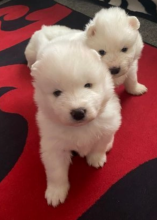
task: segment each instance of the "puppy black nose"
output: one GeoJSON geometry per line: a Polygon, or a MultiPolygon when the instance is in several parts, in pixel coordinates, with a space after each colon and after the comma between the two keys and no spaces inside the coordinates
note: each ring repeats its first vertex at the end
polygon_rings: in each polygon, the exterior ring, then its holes
{"type": "Polygon", "coordinates": [[[112,75],[115,75],[119,73],[120,71],[120,66],[119,68],[115,67],[111,67],[113,68],[110,68],[110,71],[112,75]]]}
{"type": "Polygon", "coordinates": [[[71,111],[71,115],[73,119],[77,121],[85,119],[84,118],[86,113],[86,109],[82,108],[77,108],[79,109],[75,109],[71,111]]]}

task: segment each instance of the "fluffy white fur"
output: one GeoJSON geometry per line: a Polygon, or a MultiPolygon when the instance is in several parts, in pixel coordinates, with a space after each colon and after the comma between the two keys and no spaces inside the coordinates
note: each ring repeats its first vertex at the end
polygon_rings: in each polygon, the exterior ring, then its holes
{"type": "Polygon", "coordinates": [[[137,78],[138,62],[143,46],[142,38],[138,30],[140,26],[140,23],[136,17],[132,16],[128,16],[125,11],[117,7],[113,8],[100,10],[91,21],[87,25],[85,31],[76,30],[63,26],[56,25],[52,26],[42,26],[41,30],[37,31],[32,37],[26,49],[25,54],[28,61],[28,65],[31,66],[35,62],[37,54],[35,49],[36,45],[35,44],[37,38],[41,43],[41,33],[45,35],[48,41],[50,41],[56,38],[67,39],[71,41],[80,41],[87,45],[91,48],[96,50],[97,52],[101,53],[102,49],[105,53],[105,55],[102,55],[102,61],[106,63],[112,75],[115,85],[124,84],[125,88],[130,94],[137,95],[143,94],[147,91],[146,87],[138,82],[137,78]],[[119,68],[119,73],[117,73],[113,70],[118,70],[119,68]]]}
{"type": "Polygon", "coordinates": [[[41,158],[45,168],[47,179],[47,188],[45,193],[45,197],[49,205],[57,206],[60,203],[64,202],[68,193],[69,188],[68,173],[69,166],[71,162],[71,151],[75,149],[82,157],[86,156],[87,162],[90,165],[97,168],[103,166],[106,161],[106,152],[111,149],[113,142],[115,133],[118,129],[121,123],[120,105],[117,97],[114,92],[113,83],[107,67],[102,63],[99,55],[94,50],[90,49],[79,43],[59,40],[48,43],[36,49],[38,56],[37,61],[31,66],[31,74],[34,80],[33,83],[35,90],[34,98],[38,108],[37,121],[39,127],[41,140],[40,147],[41,158]],[[72,112],[78,109],[84,109],[85,117],[80,120],[74,120],[72,112]]]}

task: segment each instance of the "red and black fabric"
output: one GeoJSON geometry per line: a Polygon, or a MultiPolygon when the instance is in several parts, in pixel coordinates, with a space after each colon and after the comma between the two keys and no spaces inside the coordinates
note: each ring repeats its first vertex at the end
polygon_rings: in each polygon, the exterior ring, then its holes
{"type": "Polygon", "coordinates": [[[57,220],[73,220],[77,219],[82,220],[127,220],[157,220],[157,214],[157,145],[157,75],[156,71],[157,67],[157,49],[149,45],[145,45],[142,57],[139,64],[139,81],[148,87],[148,93],[142,96],[135,97],[130,95],[125,92],[122,86],[117,91],[121,101],[123,121],[121,128],[116,135],[113,149],[108,155],[108,161],[102,169],[95,169],[87,165],[86,161],[78,156],[73,157],[73,162],[70,168],[69,175],[71,186],[68,197],[65,203],[55,208],[48,206],[44,197],[44,192],[46,188],[46,179],[43,166],[41,163],[39,155],[39,141],[38,130],[35,121],[35,116],[36,108],[33,101],[33,89],[31,84],[31,80],[30,72],[26,65],[26,61],[24,55],[24,50],[27,43],[33,32],[40,28],[42,24],[51,25],[56,23],[69,26],[69,27],[82,29],[88,21],[88,17],[59,4],[51,0],[24,0],[26,1],[14,0],[0,6],[0,220],[48,220],[52,219],[57,220]]]}

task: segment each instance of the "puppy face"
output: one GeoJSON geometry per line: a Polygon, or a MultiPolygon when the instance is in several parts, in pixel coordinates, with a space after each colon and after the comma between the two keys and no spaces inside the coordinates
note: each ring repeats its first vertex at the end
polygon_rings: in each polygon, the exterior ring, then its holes
{"type": "Polygon", "coordinates": [[[113,90],[113,86],[107,68],[103,65],[99,56],[96,52],[80,45],[75,44],[68,42],[63,43],[55,43],[55,45],[49,45],[44,51],[42,56],[40,60],[33,65],[31,74],[34,78],[35,96],[35,100],[38,106],[41,111],[45,112],[49,118],[57,123],[74,126],[79,126],[89,122],[95,119],[101,112],[105,105],[107,101],[110,97],[113,90]]]}
{"type": "Polygon", "coordinates": [[[143,45],[141,38],[138,31],[140,24],[136,17],[131,17],[126,15],[125,11],[119,8],[111,8],[109,9],[103,9],[97,13],[94,19],[88,24],[86,29],[87,37],[87,45],[91,48],[95,49],[101,56],[102,60],[108,65],[109,70],[113,77],[118,77],[124,74],[126,74],[131,65],[133,61],[139,57],[142,49],[143,45]]]}

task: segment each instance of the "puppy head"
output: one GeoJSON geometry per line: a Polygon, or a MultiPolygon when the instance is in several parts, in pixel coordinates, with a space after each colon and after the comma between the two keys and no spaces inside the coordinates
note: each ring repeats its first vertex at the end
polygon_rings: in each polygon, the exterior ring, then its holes
{"type": "Polygon", "coordinates": [[[97,13],[93,20],[92,19],[86,28],[86,42],[89,47],[94,49],[99,52],[103,61],[106,63],[113,77],[118,77],[126,73],[134,60],[139,58],[143,45],[140,35],[138,31],[140,24],[137,18],[132,16],[128,16],[125,11],[117,7],[113,8],[103,9],[97,13]]]}
{"type": "Polygon", "coordinates": [[[101,61],[100,57],[97,52],[79,44],[61,41],[61,42],[53,44],[52,43],[44,50],[40,60],[33,65],[31,75],[33,76],[34,80],[33,84],[35,88],[35,101],[41,111],[45,112],[48,117],[56,123],[60,123],[64,125],[79,126],[94,120],[101,112],[104,108],[105,104],[109,100],[113,93],[113,86],[111,78],[107,68],[101,61]]]}

